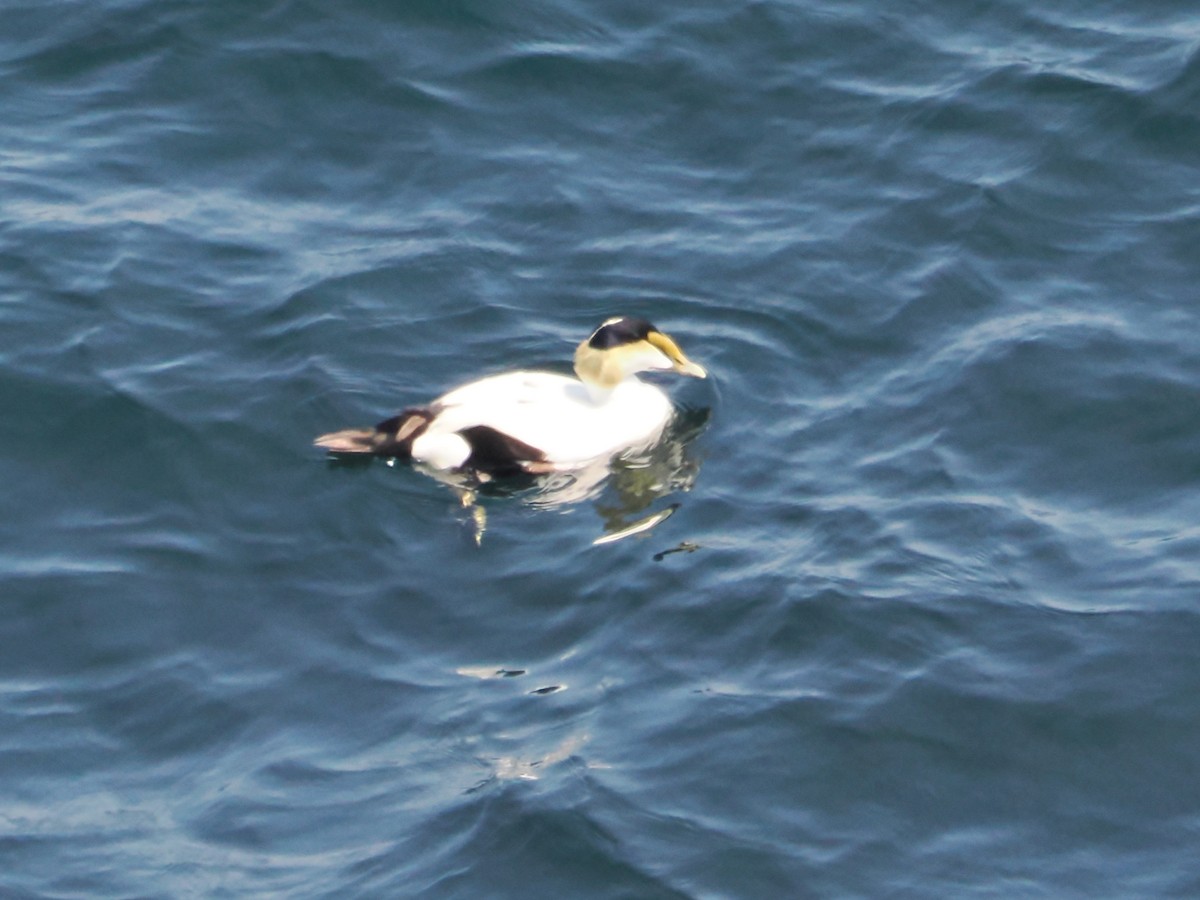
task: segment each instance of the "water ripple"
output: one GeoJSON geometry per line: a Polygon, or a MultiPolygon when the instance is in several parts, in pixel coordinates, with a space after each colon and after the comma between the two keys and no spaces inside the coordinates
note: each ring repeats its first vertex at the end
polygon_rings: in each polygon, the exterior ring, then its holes
{"type": "Polygon", "coordinates": [[[417,1],[391,10],[109,0],[10,8],[1,45],[0,399],[6,507],[0,556],[0,885],[13,896],[484,894],[695,896],[1065,894],[1194,895],[1197,532],[1195,256],[1198,34],[1191,12],[1158,4],[1119,9],[969,3],[949,10],[784,3],[594,7],[571,0],[509,5],[417,1]],[[451,491],[403,465],[331,466],[309,444],[330,423],[374,420],[469,378],[524,364],[567,370],[574,344],[606,315],[641,313],[677,336],[713,379],[670,388],[684,411],[679,435],[596,484],[514,486],[480,494],[487,531],[451,491]],[[657,527],[595,544],[650,514],[657,527]]]}

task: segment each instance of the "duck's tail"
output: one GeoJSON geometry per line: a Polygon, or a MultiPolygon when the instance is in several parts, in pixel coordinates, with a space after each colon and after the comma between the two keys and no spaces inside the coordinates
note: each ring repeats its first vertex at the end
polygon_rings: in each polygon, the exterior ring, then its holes
{"type": "Polygon", "coordinates": [[[393,417],[381,422],[373,428],[347,429],[323,435],[315,439],[314,445],[335,454],[366,454],[405,459],[411,459],[413,441],[425,431],[434,415],[431,410],[424,408],[410,408],[393,417]]]}

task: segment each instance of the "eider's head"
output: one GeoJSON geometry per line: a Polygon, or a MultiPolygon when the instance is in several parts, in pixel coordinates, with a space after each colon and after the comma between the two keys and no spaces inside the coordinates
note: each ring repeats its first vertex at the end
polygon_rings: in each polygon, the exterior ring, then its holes
{"type": "Polygon", "coordinates": [[[607,320],[586,340],[579,345],[575,354],[575,370],[580,379],[590,387],[606,390],[614,387],[622,381],[638,372],[650,370],[673,370],[681,374],[702,378],[706,377],[705,369],[687,358],[672,339],[644,319],[633,317],[618,317],[607,320]]]}

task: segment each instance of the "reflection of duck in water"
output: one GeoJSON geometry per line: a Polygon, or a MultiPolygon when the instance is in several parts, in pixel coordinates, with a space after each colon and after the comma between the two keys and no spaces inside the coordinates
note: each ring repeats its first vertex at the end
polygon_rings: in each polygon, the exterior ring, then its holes
{"type": "Polygon", "coordinates": [[[421,467],[424,472],[454,489],[474,520],[476,541],[481,541],[487,519],[484,505],[478,505],[483,497],[515,499],[535,509],[555,509],[590,501],[604,524],[604,534],[593,542],[603,544],[648,531],[669,517],[680,506],[677,502],[658,512],[647,513],[657,499],[690,490],[698,474],[700,462],[691,455],[689,444],[706,426],[711,410],[683,408],[653,444],[620,452],[609,458],[602,458],[570,470],[490,480],[484,475],[463,470],[451,471],[421,467]]]}
{"type": "Polygon", "coordinates": [[[315,444],[335,454],[364,454],[411,460],[437,471],[466,472],[485,480],[492,475],[580,472],[619,453],[653,445],[671,420],[674,408],[664,391],[635,377],[640,371],[669,370],[704,379],[706,370],[687,359],[673,340],[643,318],[621,317],[606,320],[575,352],[575,378],[547,372],[517,371],[484,378],[453,390],[424,407],[410,408],[372,428],[337,431],[317,438],[315,444]]]}

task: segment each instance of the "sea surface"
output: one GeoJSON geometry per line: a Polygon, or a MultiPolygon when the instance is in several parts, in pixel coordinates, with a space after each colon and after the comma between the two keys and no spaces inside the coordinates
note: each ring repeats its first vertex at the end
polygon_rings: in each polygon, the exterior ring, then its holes
{"type": "Polygon", "coordinates": [[[2,898],[1138,898],[1200,896],[1200,11],[1185,2],[996,2],[465,0],[318,3],[313,0],[3,0],[0,33],[0,890],[2,898]],[[574,345],[612,314],[647,316],[712,373],[707,381],[656,376],[680,410],[663,445],[587,478],[498,485],[466,495],[406,465],[335,463],[310,445],[318,433],[375,422],[472,378],[519,366],[568,371],[574,345]]]}

